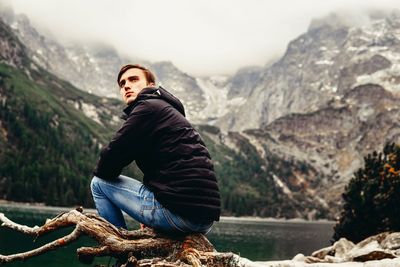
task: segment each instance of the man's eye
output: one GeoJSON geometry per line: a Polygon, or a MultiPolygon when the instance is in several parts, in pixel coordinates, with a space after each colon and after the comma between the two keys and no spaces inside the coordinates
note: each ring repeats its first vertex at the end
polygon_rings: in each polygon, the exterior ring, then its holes
{"type": "Polygon", "coordinates": [[[133,77],[129,77],[129,81],[132,81],[130,82],[135,81],[139,80],[139,78],[135,76],[133,77]]]}
{"type": "Polygon", "coordinates": [[[121,86],[119,87],[123,87],[125,85],[125,81],[121,81],[119,85],[121,86]]]}

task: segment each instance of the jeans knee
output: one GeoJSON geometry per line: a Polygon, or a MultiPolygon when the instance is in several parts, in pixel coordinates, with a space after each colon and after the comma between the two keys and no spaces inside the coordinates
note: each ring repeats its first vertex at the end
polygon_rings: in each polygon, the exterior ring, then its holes
{"type": "Polygon", "coordinates": [[[91,181],[90,186],[90,190],[91,188],[92,196],[95,192],[99,192],[99,188],[101,179],[95,176],[94,176],[91,181]]]}

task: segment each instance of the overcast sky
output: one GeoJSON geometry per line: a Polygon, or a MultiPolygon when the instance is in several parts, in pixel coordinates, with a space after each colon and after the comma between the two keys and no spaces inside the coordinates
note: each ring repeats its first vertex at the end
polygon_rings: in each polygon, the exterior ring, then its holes
{"type": "Polygon", "coordinates": [[[9,2],[17,13],[25,13],[34,25],[42,27],[58,38],[83,42],[98,40],[108,42],[120,52],[151,61],[169,60],[182,70],[193,75],[207,75],[232,74],[241,67],[249,65],[263,65],[273,58],[283,54],[289,42],[306,31],[312,19],[327,15],[332,12],[344,12],[358,20],[360,11],[371,8],[400,9],[400,0],[247,0],[79,0],[10,0],[9,2]]]}

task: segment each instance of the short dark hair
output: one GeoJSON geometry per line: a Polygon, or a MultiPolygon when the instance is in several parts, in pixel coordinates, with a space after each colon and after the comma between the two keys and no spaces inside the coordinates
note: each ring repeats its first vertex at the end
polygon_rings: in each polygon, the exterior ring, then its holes
{"type": "Polygon", "coordinates": [[[150,70],[145,67],[138,64],[126,64],[128,65],[124,65],[120,70],[118,74],[117,82],[119,86],[120,79],[121,77],[128,69],[135,68],[143,70],[145,76],[147,81],[147,83],[155,83],[156,78],[155,77],[155,76],[150,70]]]}

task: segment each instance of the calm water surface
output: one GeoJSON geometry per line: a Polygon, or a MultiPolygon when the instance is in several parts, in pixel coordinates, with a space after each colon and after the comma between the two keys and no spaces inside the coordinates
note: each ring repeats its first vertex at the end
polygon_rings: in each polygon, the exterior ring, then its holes
{"type": "MultiPolygon", "coordinates": [[[[215,225],[208,237],[218,251],[230,251],[252,260],[260,261],[292,259],[298,252],[307,255],[316,250],[330,245],[329,241],[333,233],[333,222],[283,222],[259,220],[251,220],[224,218],[215,225]]],[[[89,266],[79,263],[76,257],[76,249],[83,246],[95,246],[96,242],[87,237],[82,237],[76,242],[67,246],[32,259],[22,262],[11,263],[6,265],[11,267],[42,266],[89,266]]],[[[0,254],[5,255],[22,252],[35,248],[71,232],[71,228],[64,229],[39,238],[35,241],[32,237],[0,227],[0,254]]],[[[19,207],[6,207],[0,206],[0,212],[6,213],[6,216],[18,223],[30,226],[43,224],[46,218],[51,218],[58,213],[53,210],[27,209],[19,207]]],[[[97,258],[95,263],[107,264],[110,258],[97,258]]],[[[139,225],[133,221],[129,221],[127,226],[131,229],[136,229],[139,225]]]]}

